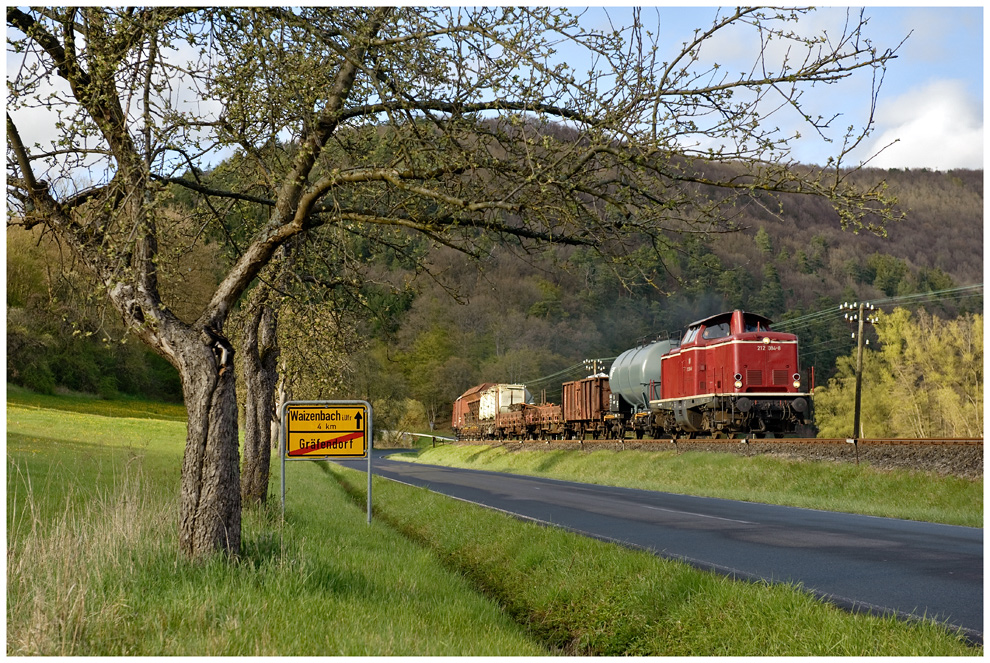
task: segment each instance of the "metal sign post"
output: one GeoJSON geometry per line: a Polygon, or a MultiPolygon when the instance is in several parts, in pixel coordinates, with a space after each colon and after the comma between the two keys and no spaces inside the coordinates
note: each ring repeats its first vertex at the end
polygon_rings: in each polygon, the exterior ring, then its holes
{"type": "Polygon", "coordinates": [[[366,457],[368,478],[367,493],[367,522],[371,524],[372,512],[372,466],[373,430],[371,405],[365,401],[291,401],[283,404],[281,423],[281,485],[283,522],[285,517],[286,461],[350,459],[366,457]]]}

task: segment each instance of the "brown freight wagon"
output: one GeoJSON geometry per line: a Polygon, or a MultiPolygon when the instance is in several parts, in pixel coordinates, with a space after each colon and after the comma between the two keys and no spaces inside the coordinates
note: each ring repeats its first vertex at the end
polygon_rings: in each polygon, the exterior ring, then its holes
{"type": "Polygon", "coordinates": [[[580,440],[589,433],[596,437],[609,437],[612,433],[612,419],[609,409],[611,391],[607,376],[595,376],[565,383],[562,386],[562,408],[565,426],[569,435],[580,440]]]}
{"type": "Polygon", "coordinates": [[[452,422],[452,428],[458,438],[472,438],[480,434],[479,423],[479,410],[481,394],[493,385],[493,383],[484,383],[468,390],[455,400],[453,405],[452,422]]]}
{"type": "Polygon", "coordinates": [[[548,440],[553,439],[560,439],[564,433],[564,424],[561,405],[548,404],[528,406],[525,410],[528,429],[534,439],[548,440]]]}
{"type": "Polygon", "coordinates": [[[496,415],[496,425],[497,437],[500,439],[522,439],[528,437],[527,430],[527,423],[524,410],[527,406],[524,402],[511,406],[508,412],[501,412],[496,415]]]}

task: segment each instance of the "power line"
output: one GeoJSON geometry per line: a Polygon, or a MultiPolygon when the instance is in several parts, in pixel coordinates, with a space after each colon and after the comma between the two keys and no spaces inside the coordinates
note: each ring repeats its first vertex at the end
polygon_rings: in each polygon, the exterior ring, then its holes
{"type": "MultiPolygon", "coordinates": [[[[959,299],[982,294],[983,283],[918,293],[914,293],[872,300],[873,305],[892,304],[919,303],[928,300],[959,299]]],[[[793,331],[807,328],[832,318],[838,318],[842,311],[837,307],[831,307],[794,318],[775,323],[773,329],[777,331],[793,331]]],[[[522,382],[532,390],[556,379],[558,383],[563,378],[577,379],[588,370],[583,361],[550,374],[522,382]]],[[[801,347],[801,353],[807,355],[816,355],[842,344],[843,340],[832,338],[801,347]]],[[[615,360],[617,356],[593,359],[599,362],[610,362],[615,360]]],[[[547,391],[548,395],[557,393],[558,387],[547,391]]]]}
{"type": "MultiPolygon", "coordinates": [[[[587,368],[584,360],[582,362],[572,365],[555,373],[523,382],[528,386],[538,386],[557,378],[569,377],[574,378],[587,373],[587,368]]],[[[615,360],[617,356],[611,357],[597,358],[585,361],[610,362],[615,360]]]]}
{"type": "MultiPolygon", "coordinates": [[[[919,303],[926,300],[937,299],[958,299],[982,294],[983,284],[976,284],[919,293],[914,293],[872,300],[873,305],[890,304],[919,303]]],[[[773,328],[778,331],[798,329],[807,327],[824,319],[838,316],[840,312],[837,308],[830,308],[775,323],[773,328]]]]}
{"type": "Polygon", "coordinates": [[[879,304],[893,303],[893,304],[921,299],[929,299],[936,296],[940,299],[946,298],[951,299],[960,298],[968,296],[975,296],[977,290],[982,292],[983,284],[973,284],[975,285],[964,286],[936,291],[932,291],[924,293],[916,293],[883,299],[873,300],[872,303],[879,304]]]}
{"type": "MultiPolygon", "coordinates": [[[[925,292],[908,294],[883,298],[870,301],[875,306],[881,304],[892,305],[919,304],[931,301],[946,301],[982,295],[983,284],[970,285],[925,292]]],[[[810,328],[832,317],[837,320],[842,308],[830,308],[825,310],[815,312],[774,325],[774,329],[780,331],[782,327],[791,332],[796,332],[810,328]]],[[[814,343],[800,345],[800,352],[804,362],[851,344],[849,336],[838,338],[831,336],[814,343]]]]}
{"type": "Polygon", "coordinates": [[[583,368],[583,362],[581,362],[570,366],[555,373],[530,380],[524,382],[524,384],[531,385],[538,385],[556,378],[564,376],[574,372],[578,369],[583,368]]]}

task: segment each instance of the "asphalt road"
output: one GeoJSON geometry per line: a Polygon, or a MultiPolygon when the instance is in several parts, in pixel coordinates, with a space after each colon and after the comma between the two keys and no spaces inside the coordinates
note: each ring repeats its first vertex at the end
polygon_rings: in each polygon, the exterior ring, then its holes
{"type": "MultiPolygon", "coordinates": [[[[609,487],[482,471],[458,469],[373,458],[374,474],[594,537],[647,549],[662,557],[683,560],[697,567],[743,579],[802,584],[805,590],[847,609],[933,619],[961,629],[973,640],[982,644],[983,622],[983,533],[982,529],[689,496],[643,490],[609,487]]],[[[338,461],[355,469],[366,470],[366,461],[338,461]]]]}

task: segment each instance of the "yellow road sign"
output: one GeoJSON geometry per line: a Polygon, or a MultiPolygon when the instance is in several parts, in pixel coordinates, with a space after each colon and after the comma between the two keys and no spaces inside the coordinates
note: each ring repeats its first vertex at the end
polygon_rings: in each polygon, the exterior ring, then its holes
{"type": "Polygon", "coordinates": [[[364,457],[368,456],[369,405],[362,403],[287,404],[285,411],[286,436],[285,457],[289,459],[307,459],[331,457],[364,457]]]}

